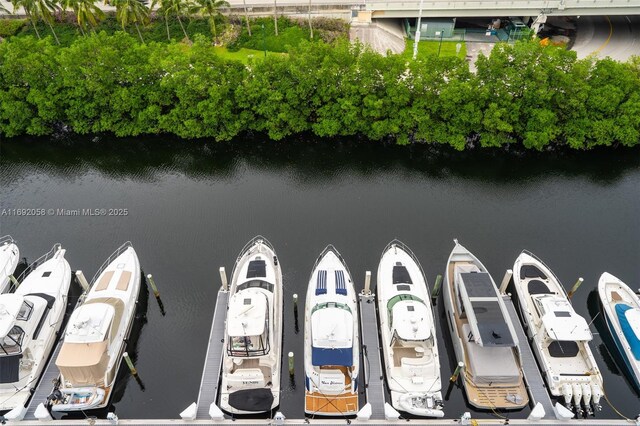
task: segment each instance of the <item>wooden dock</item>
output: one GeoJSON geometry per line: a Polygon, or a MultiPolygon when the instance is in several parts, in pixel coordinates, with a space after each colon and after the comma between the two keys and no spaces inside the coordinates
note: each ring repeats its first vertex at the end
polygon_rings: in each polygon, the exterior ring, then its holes
{"type": "Polygon", "coordinates": [[[376,317],[375,300],[375,296],[372,294],[368,296],[360,294],[359,298],[360,320],[362,351],[364,363],[364,379],[360,381],[361,385],[364,382],[366,398],[366,402],[370,404],[372,409],[371,420],[385,420],[385,415],[384,409],[385,401],[385,393],[383,380],[384,376],[381,363],[380,352],[380,345],[378,335],[378,322],[376,317]]]}
{"type": "Polygon", "coordinates": [[[220,380],[221,365],[222,361],[226,314],[227,312],[229,292],[222,290],[219,290],[215,307],[204,366],[197,403],[197,415],[195,419],[212,421],[209,415],[210,405],[216,401],[220,380]]]}

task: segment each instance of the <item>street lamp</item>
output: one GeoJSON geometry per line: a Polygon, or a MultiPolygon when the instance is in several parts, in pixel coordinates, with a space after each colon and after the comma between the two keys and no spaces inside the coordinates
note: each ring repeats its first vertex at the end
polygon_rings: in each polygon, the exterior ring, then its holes
{"type": "Polygon", "coordinates": [[[263,22],[262,26],[262,30],[263,46],[264,53],[265,59],[267,55],[266,44],[265,26],[263,22]]]}
{"type": "Polygon", "coordinates": [[[420,39],[421,19],[422,18],[423,2],[425,0],[420,0],[419,10],[419,14],[416,29],[414,45],[413,53],[413,57],[414,61],[417,57],[418,49],[418,44],[420,39]]]}

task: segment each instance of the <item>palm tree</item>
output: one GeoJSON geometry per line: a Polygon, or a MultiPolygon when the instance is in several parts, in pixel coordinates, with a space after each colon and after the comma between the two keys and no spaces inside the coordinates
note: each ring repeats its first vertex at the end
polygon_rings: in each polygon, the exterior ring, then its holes
{"type": "Polygon", "coordinates": [[[99,21],[104,18],[105,14],[92,0],[63,0],[62,3],[63,10],[71,9],[74,13],[78,24],[83,35],[84,35],[88,25],[93,29],[97,26],[99,21]]]}
{"type": "Polygon", "coordinates": [[[32,24],[38,39],[42,39],[36,25],[38,18],[34,13],[36,10],[35,0],[12,0],[13,10],[14,14],[21,7],[23,8],[26,15],[29,20],[32,24]]]}
{"type": "Polygon", "coordinates": [[[108,0],[110,5],[115,6],[116,10],[116,18],[124,30],[128,24],[133,23],[137,31],[142,43],[145,43],[139,27],[139,23],[144,25],[148,22],[150,10],[146,7],[147,0],[108,0]]]}
{"type": "Polygon", "coordinates": [[[56,0],[36,0],[36,5],[39,15],[45,23],[47,23],[53,34],[57,44],[60,44],[59,40],[55,31],[52,24],[55,19],[54,15],[57,10],[60,10],[56,0]]]}
{"type": "Polygon", "coordinates": [[[246,0],[243,0],[244,11],[245,15],[246,23],[249,37],[250,35],[251,37],[251,30],[249,22],[248,13],[247,11],[246,0]]]}
{"type": "Polygon", "coordinates": [[[199,6],[200,11],[204,14],[207,14],[209,17],[210,25],[212,26],[214,38],[214,41],[217,41],[217,33],[215,23],[215,18],[220,15],[220,9],[228,7],[231,5],[225,0],[196,0],[199,6]]]}
{"type": "Polygon", "coordinates": [[[194,7],[190,0],[154,0],[150,9],[154,9],[155,5],[159,3],[160,7],[156,10],[164,16],[167,32],[168,39],[170,40],[170,36],[168,22],[168,17],[172,15],[176,16],[182,30],[186,39],[190,42],[190,39],[181,20],[181,15],[188,15],[193,11],[194,7]]]}
{"type": "Polygon", "coordinates": [[[11,0],[14,8],[14,12],[21,7],[23,8],[27,17],[31,22],[39,40],[41,37],[37,28],[37,22],[41,19],[48,24],[58,45],[60,43],[52,25],[54,18],[54,12],[59,8],[54,0],[11,0]]]}
{"type": "Polygon", "coordinates": [[[9,10],[7,9],[0,3],[0,12],[8,15],[10,14],[9,10]]]}

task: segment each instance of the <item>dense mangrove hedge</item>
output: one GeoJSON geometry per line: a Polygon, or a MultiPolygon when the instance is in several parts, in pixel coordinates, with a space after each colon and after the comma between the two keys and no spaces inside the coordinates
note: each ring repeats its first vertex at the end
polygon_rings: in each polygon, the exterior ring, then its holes
{"type": "Polygon", "coordinates": [[[535,150],[558,144],[580,149],[601,145],[637,145],[640,139],[640,59],[621,64],[611,60],[577,60],[573,52],[529,42],[497,45],[489,58],[480,57],[475,75],[463,59],[452,57],[430,57],[425,60],[409,61],[399,55],[383,56],[343,40],[330,45],[323,43],[303,43],[285,55],[257,58],[246,65],[219,57],[206,37],[195,37],[194,43],[142,43],[124,32],[109,35],[102,33],[81,37],[67,47],[55,45],[50,38],[14,37],[0,44],[0,136],[43,135],[62,132],[89,133],[109,132],[119,136],[166,133],[186,138],[212,138],[226,141],[244,132],[263,132],[275,140],[307,131],[322,137],[354,135],[376,141],[393,139],[402,144],[413,142],[444,143],[462,150],[471,141],[479,141],[484,147],[516,143],[535,150]]]}

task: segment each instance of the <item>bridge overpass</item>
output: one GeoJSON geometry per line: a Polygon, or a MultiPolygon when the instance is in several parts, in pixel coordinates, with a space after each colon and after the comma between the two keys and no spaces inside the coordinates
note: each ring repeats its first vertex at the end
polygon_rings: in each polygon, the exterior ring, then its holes
{"type": "MultiPolygon", "coordinates": [[[[551,16],[583,16],[640,15],[640,0],[422,0],[422,17],[498,17],[503,16],[536,17],[540,15],[551,16]]],[[[372,18],[418,18],[421,0],[410,1],[402,0],[366,0],[365,9],[371,13],[372,18]]]]}

